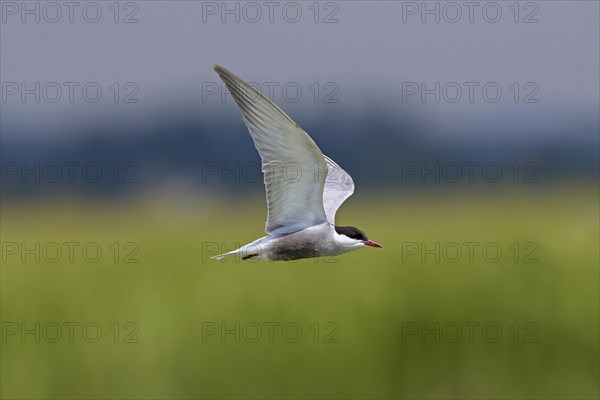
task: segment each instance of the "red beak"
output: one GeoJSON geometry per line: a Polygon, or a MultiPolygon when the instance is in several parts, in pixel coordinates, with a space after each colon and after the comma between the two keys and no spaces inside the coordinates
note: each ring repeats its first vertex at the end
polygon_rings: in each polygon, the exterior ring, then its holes
{"type": "Polygon", "coordinates": [[[376,242],[371,240],[367,240],[362,242],[367,246],[369,246],[379,248],[383,248],[383,246],[376,242]]]}

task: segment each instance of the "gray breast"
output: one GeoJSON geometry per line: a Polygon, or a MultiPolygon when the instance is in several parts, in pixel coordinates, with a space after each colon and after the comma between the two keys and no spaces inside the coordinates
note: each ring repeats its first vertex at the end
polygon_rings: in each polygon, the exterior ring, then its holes
{"type": "Polygon", "coordinates": [[[335,254],[335,250],[336,245],[333,240],[330,226],[327,224],[321,224],[293,233],[275,238],[271,243],[269,256],[272,261],[286,261],[330,255],[335,254]]]}

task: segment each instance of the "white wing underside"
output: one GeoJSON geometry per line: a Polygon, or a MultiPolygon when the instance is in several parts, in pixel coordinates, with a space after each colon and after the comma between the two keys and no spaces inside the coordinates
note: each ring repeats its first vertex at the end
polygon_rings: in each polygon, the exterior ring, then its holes
{"type": "Polygon", "coordinates": [[[277,230],[291,231],[326,222],[333,224],[336,211],[343,202],[353,193],[354,185],[351,177],[333,161],[324,155],[307,133],[276,105],[251,86],[231,72],[220,66],[214,66],[215,71],[220,75],[243,114],[243,118],[261,158],[267,199],[268,213],[265,232],[271,233],[277,230]]]}
{"type": "Polygon", "coordinates": [[[350,175],[332,160],[328,157],[324,155],[328,168],[328,173],[324,184],[323,205],[328,222],[332,225],[335,225],[335,214],[344,201],[352,195],[354,191],[354,183],[350,175]]]}

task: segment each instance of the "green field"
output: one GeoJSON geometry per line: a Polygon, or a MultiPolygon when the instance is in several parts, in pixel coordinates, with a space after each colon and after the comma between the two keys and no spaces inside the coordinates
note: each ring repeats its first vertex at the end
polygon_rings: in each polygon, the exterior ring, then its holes
{"type": "Polygon", "coordinates": [[[339,225],[356,225],[386,248],[366,248],[334,258],[282,263],[205,260],[217,246],[228,250],[262,236],[266,210],[261,194],[249,203],[216,199],[97,201],[45,199],[35,202],[2,202],[1,320],[1,398],[103,398],[599,398],[599,216],[597,187],[560,187],[545,190],[537,187],[513,191],[506,189],[409,193],[392,192],[352,197],[337,215],[339,225]],[[76,242],[72,263],[63,242],[76,242]],[[473,243],[472,261],[464,243],[473,243]]]}

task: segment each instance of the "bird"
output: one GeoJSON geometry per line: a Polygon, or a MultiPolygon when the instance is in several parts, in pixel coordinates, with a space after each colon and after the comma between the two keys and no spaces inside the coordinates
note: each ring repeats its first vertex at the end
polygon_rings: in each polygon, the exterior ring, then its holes
{"type": "Polygon", "coordinates": [[[265,230],[267,235],[237,249],[210,258],[217,259],[233,256],[246,260],[289,261],[308,258],[335,256],[367,246],[381,249],[383,245],[369,239],[363,231],[353,226],[335,226],[335,214],[344,201],[354,193],[354,183],[350,175],[330,158],[324,155],[309,135],[280,108],[258,90],[224,67],[213,64],[213,69],[223,81],[242,113],[244,123],[248,129],[254,144],[261,158],[268,212],[265,230]]]}

